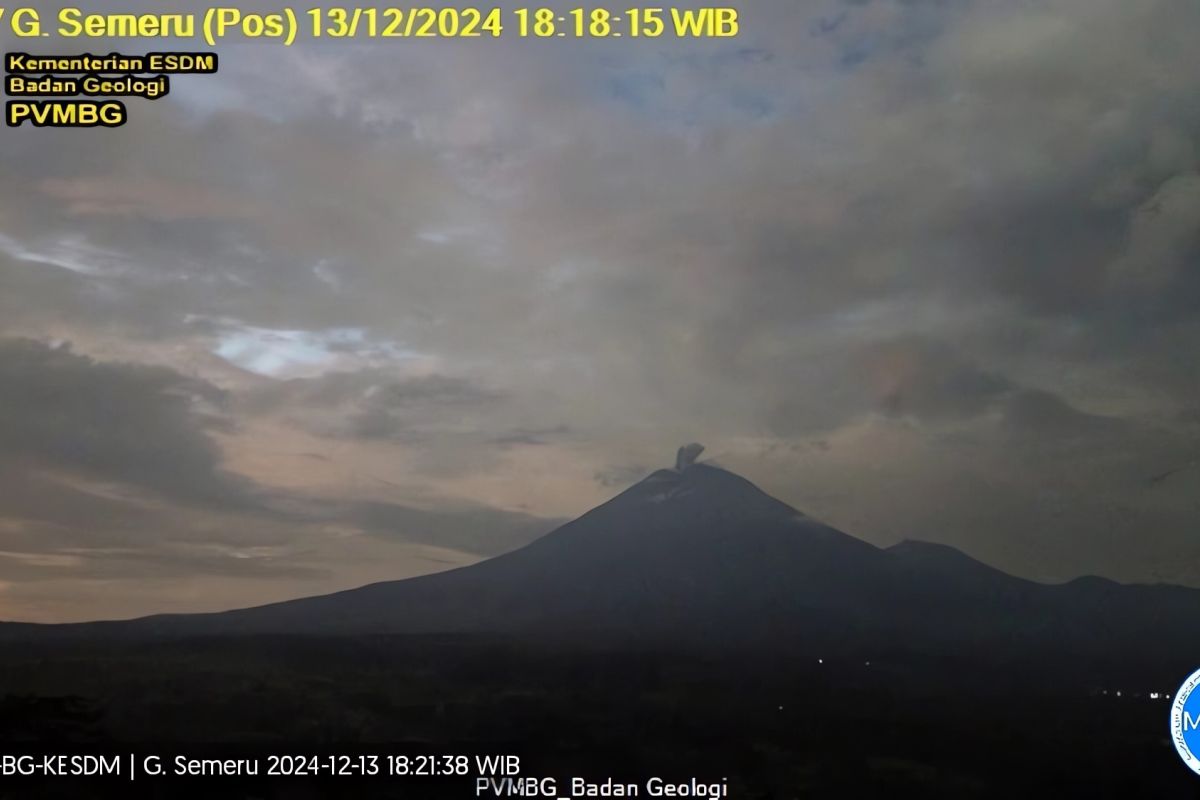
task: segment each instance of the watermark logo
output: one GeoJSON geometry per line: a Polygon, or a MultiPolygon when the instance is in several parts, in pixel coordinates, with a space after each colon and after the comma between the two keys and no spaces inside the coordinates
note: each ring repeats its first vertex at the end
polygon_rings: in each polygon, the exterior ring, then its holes
{"type": "Polygon", "coordinates": [[[1174,700],[1171,711],[1171,738],[1180,756],[1191,770],[1200,775],[1200,689],[1200,670],[1197,670],[1182,684],[1174,700]]]}

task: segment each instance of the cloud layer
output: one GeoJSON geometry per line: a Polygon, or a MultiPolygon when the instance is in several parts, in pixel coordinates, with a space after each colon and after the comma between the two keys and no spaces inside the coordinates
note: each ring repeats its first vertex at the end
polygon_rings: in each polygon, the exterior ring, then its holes
{"type": "MultiPolygon", "coordinates": [[[[18,514],[0,610],[18,583],[59,569],[100,576],[103,560],[30,537],[29,526],[87,532],[87,523],[51,515],[53,492],[110,504],[143,553],[165,514],[179,512],[177,564],[204,573],[206,530],[224,529],[225,547],[283,547],[288,555],[271,596],[378,577],[339,543],[362,541],[374,556],[434,542],[441,523],[380,507],[457,515],[465,508],[556,519],[583,511],[691,441],[789,501],[882,545],[907,537],[950,542],[1017,573],[1057,580],[1092,571],[1124,579],[1200,582],[1196,541],[1200,397],[1200,105],[1196,100],[1200,7],[1183,0],[1048,0],[1036,3],[769,0],[746,5],[737,41],[410,42],[281,48],[230,44],[219,75],[178,79],[168,99],[140,104],[120,131],[14,131],[0,142],[0,298],[0,463],[49,499],[18,514]],[[387,524],[411,533],[396,540],[374,535],[387,524]]],[[[96,587],[82,577],[38,589],[49,612],[8,600],[9,616],[81,617],[95,607],[96,587]]],[[[149,569],[124,580],[125,608],[205,605],[152,592],[149,569]]],[[[464,560],[496,550],[457,531],[442,543],[464,560]]],[[[256,597],[249,575],[238,598],[256,597]]]]}

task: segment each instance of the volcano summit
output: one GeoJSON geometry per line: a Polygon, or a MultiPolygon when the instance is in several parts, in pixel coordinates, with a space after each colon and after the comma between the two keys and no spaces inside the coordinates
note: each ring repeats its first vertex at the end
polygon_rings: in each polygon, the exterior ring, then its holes
{"type": "Polygon", "coordinates": [[[694,463],[698,445],[681,449],[676,470],[659,470],[604,504],[521,549],[464,568],[322,596],[218,614],[162,616],[93,626],[151,635],[300,634],[483,634],[608,642],[692,643],[718,647],[764,646],[785,651],[898,648],[923,652],[982,647],[1069,649],[1073,654],[1102,654],[1137,648],[1184,654],[1200,636],[1200,591],[1168,586],[1125,586],[1101,579],[1082,579],[1061,585],[1044,585],[1007,575],[946,546],[911,541],[883,550],[832,528],[767,495],[742,477],[711,465],[694,463]]]}

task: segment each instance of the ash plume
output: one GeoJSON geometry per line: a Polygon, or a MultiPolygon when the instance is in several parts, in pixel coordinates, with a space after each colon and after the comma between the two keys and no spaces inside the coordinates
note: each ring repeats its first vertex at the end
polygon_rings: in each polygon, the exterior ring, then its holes
{"type": "Polygon", "coordinates": [[[679,448],[677,452],[675,470],[681,473],[694,464],[697,459],[706,448],[698,443],[691,443],[679,448]]]}

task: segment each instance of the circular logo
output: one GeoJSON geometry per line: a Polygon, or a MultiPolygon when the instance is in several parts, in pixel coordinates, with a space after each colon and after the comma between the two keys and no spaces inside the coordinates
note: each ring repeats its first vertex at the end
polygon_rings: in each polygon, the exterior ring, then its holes
{"type": "Polygon", "coordinates": [[[1172,705],[1171,716],[1171,737],[1177,751],[1189,768],[1200,775],[1200,690],[1200,670],[1196,670],[1180,687],[1172,705]]]}

